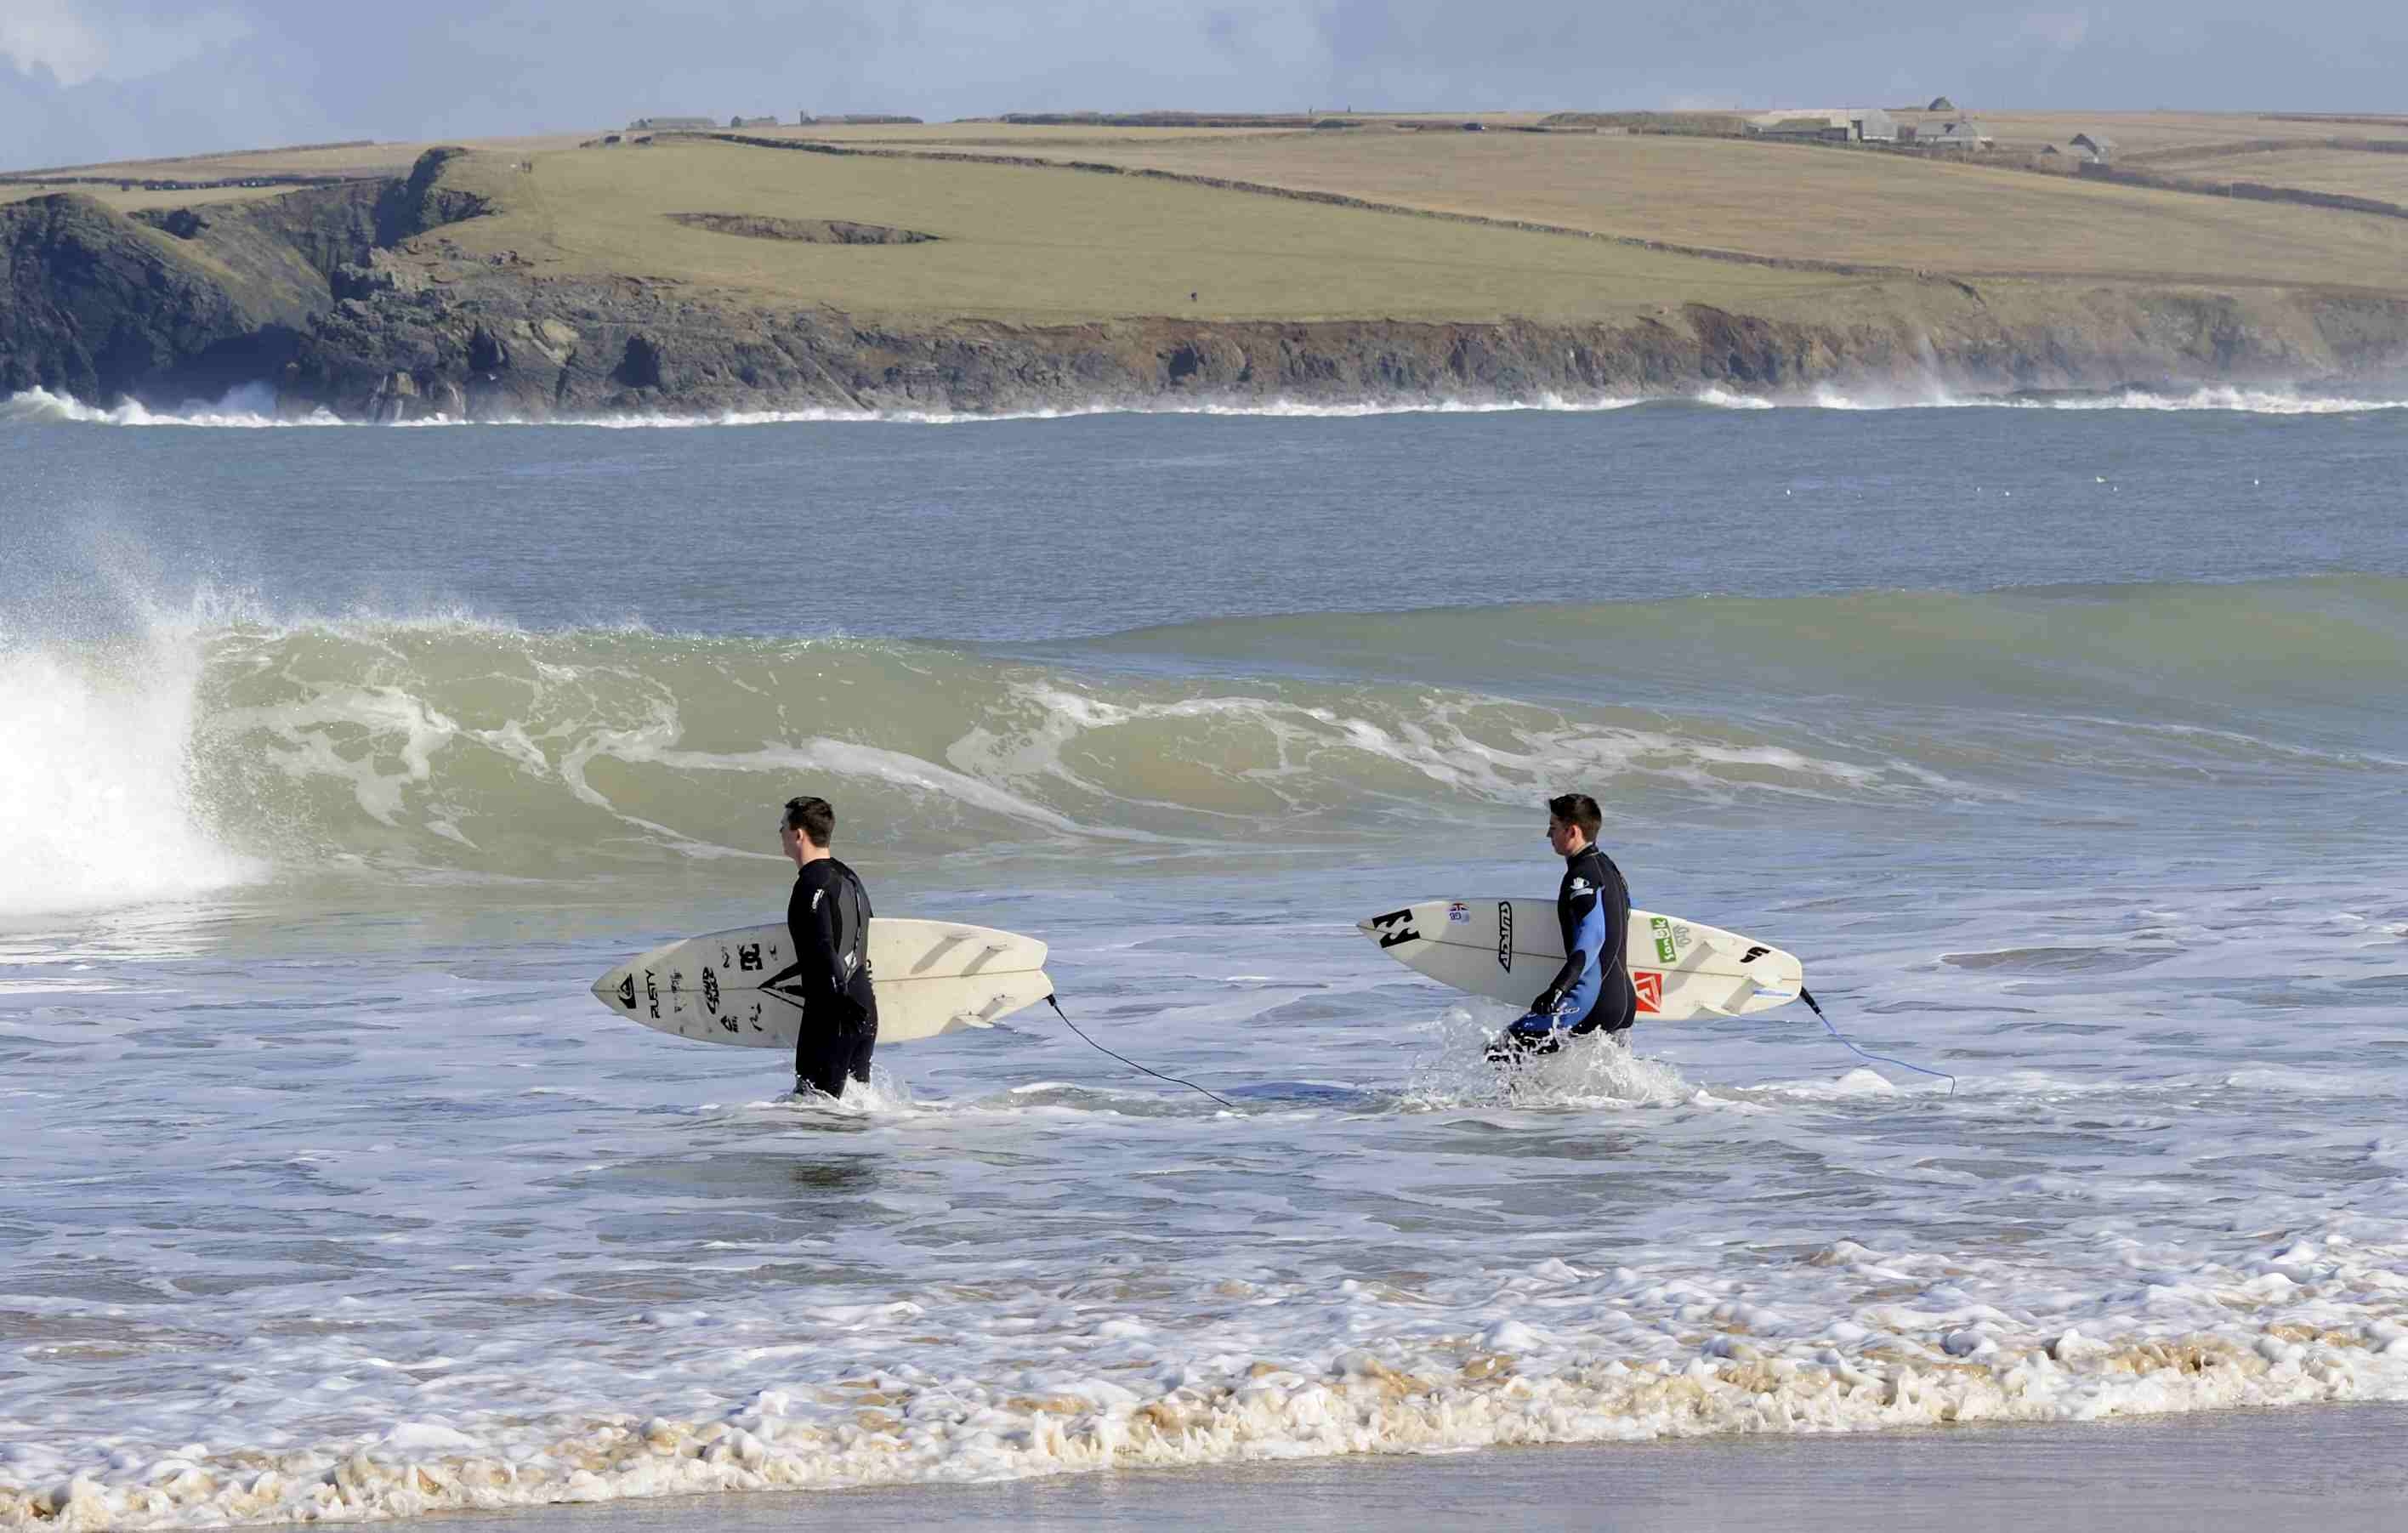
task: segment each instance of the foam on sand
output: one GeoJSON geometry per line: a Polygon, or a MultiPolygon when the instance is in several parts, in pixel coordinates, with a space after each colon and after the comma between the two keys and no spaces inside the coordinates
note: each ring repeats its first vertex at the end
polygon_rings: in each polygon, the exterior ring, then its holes
{"type": "MultiPolygon", "coordinates": [[[[1805,1255],[1795,1270],[1850,1305],[1823,1313],[1786,1293],[1637,1268],[1584,1268],[1555,1257],[1408,1294],[1354,1282],[1320,1295],[1225,1281],[1200,1334],[1176,1334],[1134,1315],[1096,1314],[981,1374],[812,1363],[824,1350],[746,1332],[708,1310],[658,1310],[636,1317],[671,1351],[701,1345],[741,1354],[754,1384],[715,1411],[664,1415],[632,1410],[546,1418],[418,1413],[343,1441],[249,1449],[198,1445],[85,1463],[12,1464],[0,1489],[0,1528],[207,1526],[235,1523],[398,1518],[442,1511],[710,1493],[1010,1478],[1108,1469],[1524,1444],[1646,1440],[1720,1434],[1856,1432],[1969,1423],[2059,1421],[2408,1396],[2408,1333],[2397,1291],[2384,1312],[2329,1313],[2343,1294],[2396,1288],[2406,1247],[2362,1246],[2330,1234],[2265,1249],[2248,1269],[2156,1270],[2149,1278],[2225,1321],[2039,1323],[1985,1301],[1983,1274],[1934,1254],[1876,1251],[1842,1239],[1805,1255]],[[1309,1314],[1330,1329],[1266,1348],[1281,1319],[1309,1314]]],[[[853,1356],[910,1357],[908,1339],[929,1325],[925,1303],[906,1299],[823,1306],[807,1319],[853,1356]]]]}

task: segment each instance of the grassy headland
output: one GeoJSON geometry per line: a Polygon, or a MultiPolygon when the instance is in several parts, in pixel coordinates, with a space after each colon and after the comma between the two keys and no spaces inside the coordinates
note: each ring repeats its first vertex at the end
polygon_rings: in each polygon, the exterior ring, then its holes
{"type": "Polygon", "coordinates": [[[421,161],[419,145],[345,145],[65,170],[0,184],[0,202],[68,190],[144,220],[128,236],[178,273],[225,287],[245,312],[314,316],[287,384],[355,408],[357,390],[470,385],[530,365],[559,376],[507,380],[511,404],[720,403],[752,394],[991,404],[1057,390],[1141,394],[1173,387],[1488,390],[1627,381],[1653,388],[1729,379],[1761,386],[1913,367],[2001,387],[2223,371],[2360,372],[2408,358],[2408,217],[2202,194],[2233,176],[2386,201],[2408,194],[2408,154],[2383,151],[2383,126],[2206,114],[1992,114],[1997,156],[1960,159],[1681,134],[1543,130],[1536,113],[1478,119],[1350,119],[1339,129],[1003,123],[823,126],[495,141],[421,161]],[[2112,135],[2119,156],[2199,188],[2035,172],[2034,147],[2081,132],[2112,135]],[[1322,328],[1284,338],[1275,373],[1262,351],[1282,325],[1322,328]]]}

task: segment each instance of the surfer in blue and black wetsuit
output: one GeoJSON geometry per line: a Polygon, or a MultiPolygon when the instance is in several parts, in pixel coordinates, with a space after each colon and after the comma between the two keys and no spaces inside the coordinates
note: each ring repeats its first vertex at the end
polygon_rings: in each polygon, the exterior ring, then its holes
{"type": "Polygon", "coordinates": [[[769,982],[804,1008],[796,1050],[796,1094],[811,1089],[839,1098],[849,1079],[867,1084],[878,1029],[877,1010],[867,953],[867,925],[873,912],[863,884],[853,869],[829,852],[835,820],[833,809],[823,797],[796,797],[787,802],[781,819],[781,845],[799,868],[786,915],[796,963],[769,982]]]}
{"type": "Polygon", "coordinates": [[[1594,845],[1602,820],[1599,807],[1590,795],[1574,794],[1551,798],[1548,835],[1551,848],[1567,862],[1556,901],[1566,961],[1550,983],[1533,1001],[1530,1011],[1491,1040],[1486,1056],[1496,1062],[1556,1052],[1568,1039],[1596,1032],[1617,1036],[1632,1025],[1638,1001],[1625,955],[1630,899],[1619,868],[1594,845]]]}

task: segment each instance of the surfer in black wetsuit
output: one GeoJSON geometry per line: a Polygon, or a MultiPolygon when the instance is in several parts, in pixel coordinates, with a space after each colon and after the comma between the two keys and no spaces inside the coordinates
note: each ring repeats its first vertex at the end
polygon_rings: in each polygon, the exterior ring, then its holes
{"type": "Polygon", "coordinates": [[[796,963],[770,982],[804,1007],[796,1051],[796,1093],[811,1090],[840,1098],[848,1079],[867,1084],[879,1023],[867,951],[867,925],[873,911],[859,876],[829,852],[835,819],[832,807],[824,798],[806,796],[788,800],[781,820],[781,844],[798,867],[787,915],[796,963]]]}
{"type": "Polygon", "coordinates": [[[1533,1000],[1530,1011],[1491,1040],[1486,1053],[1492,1063],[1556,1052],[1568,1039],[1599,1031],[1612,1037],[1627,1030],[1635,1019],[1637,997],[1625,955],[1630,900],[1625,881],[1613,862],[1594,845],[1601,823],[1601,810],[1593,796],[1574,794],[1551,798],[1548,833],[1551,848],[1567,862],[1556,902],[1566,960],[1546,988],[1533,1000]]]}

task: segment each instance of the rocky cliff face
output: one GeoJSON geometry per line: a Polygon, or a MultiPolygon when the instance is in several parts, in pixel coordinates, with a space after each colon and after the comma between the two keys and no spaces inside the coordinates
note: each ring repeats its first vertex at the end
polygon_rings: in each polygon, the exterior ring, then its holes
{"type": "Polygon", "coordinates": [[[444,253],[444,227],[485,211],[478,196],[444,183],[443,165],[460,150],[434,150],[407,179],[173,212],[138,223],[79,195],[52,196],[0,212],[0,390],[41,385],[101,404],[130,394],[157,404],[272,380],[285,408],[388,421],[431,416],[531,419],[622,411],[699,413],[810,407],[997,411],[1109,403],[1570,398],[1689,392],[1707,385],[1770,393],[1831,382],[1985,391],[2114,386],[2123,381],[2355,380],[2408,370],[2408,298],[2266,288],[2229,292],[1903,278],[1852,292],[1844,306],[1748,315],[1692,304],[1624,324],[1198,322],[1140,320],[1039,328],[966,321],[861,323],[839,314],[700,303],[672,285],[537,277],[520,264],[448,262],[436,280],[421,257],[444,253]]]}
{"type": "Polygon", "coordinates": [[[222,347],[238,344],[261,327],[261,318],[244,309],[220,282],[167,248],[172,237],[145,229],[88,196],[63,193],[0,208],[0,390],[15,392],[38,386],[92,401],[111,401],[171,380],[222,347]]]}

